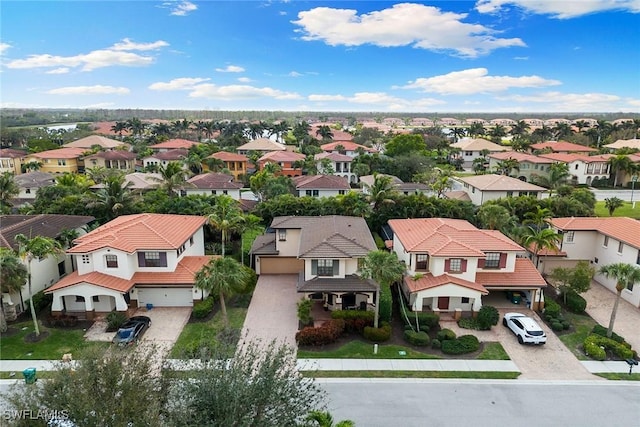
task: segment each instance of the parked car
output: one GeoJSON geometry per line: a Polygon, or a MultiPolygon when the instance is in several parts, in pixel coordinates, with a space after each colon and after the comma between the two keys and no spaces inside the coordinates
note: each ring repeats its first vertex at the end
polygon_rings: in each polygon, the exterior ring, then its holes
{"type": "Polygon", "coordinates": [[[519,343],[522,344],[528,343],[537,344],[545,344],[547,339],[546,334],[544,331],[534,319],[521,313],[506,313],[503,318],[503,325],[509,328],[517,337],[519,343]]]}
{"type": "Polygon", "coordinates": [[[112,342],[121,345],[133,344],[138,339],[139,339],[146,330],[151,324],[151,319],[146,316],[134,316],[125,322],[118,330],[112,342]]]}

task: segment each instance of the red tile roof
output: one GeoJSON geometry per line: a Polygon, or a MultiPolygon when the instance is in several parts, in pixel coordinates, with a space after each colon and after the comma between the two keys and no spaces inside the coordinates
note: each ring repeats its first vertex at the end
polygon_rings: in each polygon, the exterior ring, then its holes
{"type": "Polygon", "coordinates": [[[148,147],[155,150],[160,149],[189,149],[191,146],[200,144],[198,142],[182,139],[171,139],[148,147]]]}
{"type": "Polygon", "coordinates": [[[213,154],[208,157],[213,158],[219,159],[223,161],[235,161],[246,162],[249,160],[247,156],[235,153],[225,152],[226,151],[221,151],[213,154]]]}
{"type": "Polygon", "coordinates": [[[177,249],[199,229],[207,222],[205,217],[198,216],[145,213],[141,214],[120,216],[106,224],[74,240],[75,246],[69,249],[67,253],[86,253],[107,247],[120,250],[129,253],[145,249],[177,249]]]}
{"type": "Polygon", "coordinates": [[[602,155],[590,156],[584,154],[574,153],[551,153],[547,154],[541,154],[540,157],[561,162],[568,163],[576,161],[581,161],[585,163],[600,162],[607,162],[610,157],[615,157],[615,155],[609,154],[602,155]]]}
{"type": "Polygon", "coordinates": [[[296,189],[327,189],[346,190],[350,190],[351,188],[347,179],[343,177],[331,175],[306,175],[292,178],[296,189]]]}
{"type": "Polygon", "coordinates": [[[515,267],[514,272],[490,272],[484,271],[476,273],[476,282],[488,288],[495,287],[529,287],[527,286],[543,287],[547,286],[546,282],[539,272],[528,258],[516,258],[515,267]]]}
{"type": "Polygon", "coordinates": [[[530,154],[526,153],[511,151],[505,152],[490,153],[488,157],[500,160],[514,159],[520,162],[538,163],[547,164],[552,163],[547,159],[530,154]]]}
{"type": "Polygon", "coordinates": [[[258,160],[261,162],[267,161],[282,162],[292,162],[300,160],[304,160],[306,156],[302,154],[286,151],[274,151],[265,154],[258,160]]]}
{"type": "Polygon", "coordinates": [[[379,152],[372,148],[361,145],[351,141],[340,140],[342,141],[335,141],[321,145],[320,148],[324,151],[334,151],[338,145],[342,145],[346,151],[355,151],[359,148],[365,149],[365,152],[374,153],[379,152]]]}
{"type": "Polygon", "coordinates": [[[314,155],[314,159],[317,160],[328,159],[333,161],[342,162],[352,162],[353,158],[349,156],[334,152],[325,152],[314,155]]]}
{"type": "Polygon", "coordinates": [[[124,279],[98,272],[92,272],[80,276],[76,270],[70,274],[60,279],[56,284],[45,290],[45,293],[51,293],[57,290],[83,283],[88,283],[93,285],[102,287],[120,292],[127,292],[134,286],[134,282],[131,280],[124,279]]]}
{"type": "Polygon", "coordinates": [[[595,231],[613,238],[640,249],[640,221],[631,218],[623,217],[606,217],[602,218],[588,217],[579,217],[577,218],[572,217],[568,218],[553,218],[550,223],[555,227],[564,231],[595,231]]]}
{"type": "Polygon", "coordinates": [[[0,158],[20,158],[26,156],[28,153],[25,151],[7,148],[5,149],[0,149],[0,158]]]}
{"type": "Polygon", "coordinates": [[[243,184],[239,182],[234,182],[234,177],[231,175],[220,173],[205,173],[192,177],[186,182],[197,189],[238,189],[243,188],[243,184]]]}
{"type": "Polygon", "coordinates": [[[27,156],[32,157],[47,159],[66,159],[79,158],[87,150],[82,148],[65,147],[57,149],[44,151],[36,153],[32,153],[27,156]]]}
{"type": "Polygon", "coordinates": [[[101,152],[85,157],[85,160],[90,160],[94,158],[101,158],[107,160],[132,160],[136,158],[136,154],[132,152],[125,151],[119,150],[114,150],[112,151],[107,151],[101,152]]]}
{"type": "Polygon", "coordinates": [[[167,151],[155,153],[146,158],[155,158],[155,159],[171,161],[177,160],[181,160],[187,157],[189,151],[185,149],[173,149],[167,151]]]}
{"type": "Polygon", "coordinates": [[[565,141],[548,141],[530,145],[533,150],[542,150],[547,148],[551,148],[555,152],[593,152],[597,151],[596,149],[581,145],[572,143],[565,141]]]}
{"type": "Polygon", "coordinates": [[[540,192],[548,190],[547,189],[518,179],[503,175],[490,174],[481,175],[464,177],[459,177],[456,179],[484,191],[536,191],[540,192]]]}
{"type": "Polygon", "coordinates": [[[432,274],[428,273],[417,279],[407,276],[404,277],[404,281],[410,292],[416,292],[449,284],[461,286],[475,290],[485,295],[489,293],[481,284],[469,281],[453,276],[447,274],[443,274],[438,276],[433,276],[432,274]]]}

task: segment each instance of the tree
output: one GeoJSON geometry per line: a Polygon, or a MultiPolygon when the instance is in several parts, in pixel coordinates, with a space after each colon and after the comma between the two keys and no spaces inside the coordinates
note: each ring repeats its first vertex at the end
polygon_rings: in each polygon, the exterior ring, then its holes
{"type": "Polygon", "coordinates": [[[412,153],[421,152],[426,149],[424,138],[420,135],[414,134],[400,134],[393,137],[385,146],[385,155],[392,157],[403,155],[409,155],[412,153]]]}
{"type": "Polygon", "coordinates": [[[548,227],[549,220],[553,217],[553,213],[550,209],[536,206],[534,211],[525,212],[524,216],[523,225],[532,225],[539,229],[543,228],[548,227]]]}
{"type": "Polygon", "coordinates": [[[615,263],[601,267],[599,271],[602,274],[607,278],[615,279],[616,283],[616,289],[617,293],[614,305],[612,311],[609,324],[607,331],[607,337],[611,338],[622,291],[625,289],[633,290],[633,285],[640,282],[640,268],[626,263],[615,263]]]}
{"type": "Polygon", "coordinates": [[[236,356],[224,364],[217,361],[227,359],[220,351],[216,351],[197,376],[187,381],[182,381],[173,388],[168,400],[176,402],[176,410],[172,412],[173,422],[176,426],[235,426],[246,427],[257,426],[272,427],[305,425],[305,419],[310,412],[325,409],[326,392],[316,384],[314,379],[302,376],[297,370],[295,353],[291,348],[272,342],[265,346],[254,343],[247,344],[236,352],[236,356]]]}
{"type": "Polygon", "coordinates": [[[0,175],[0,205],[2,213],[5,213],[6,208],[11,207],[10,200],[19,194],[20,189],[14,179],[14,175],[9,172],[5,172],[0,175]]]}
{"type": "Polygon", "coordinates": [[[478,209],[477,217],[482,228],[493,230],[499,230],[504,232],[512,227],[515,223],[515,217],[510,213],[508,209],[502,206],[494,204],[484,204],[478,209]]]}
{"type": "MultiPolygon", "coordinates": [[[[28,273],[26,267],[21,262],[14,252],[8,248],[0,247],[0,295],[6,293],[10,294],[14,292],[20,292],[26,281],[28,273]]],[[[4,305],[0,298],[0,332],[7,332],[7,323],[4,309],[4,305]]]]}
{"type": "Polygon", "coordinates": [[[548,228],[541,229],[532,226],[528,226],[524,230],[522,241],[525,246],[531,250],[536,258],[536,269],[539,265],[539,261],[540,257],[539,252],[544,249],[554,250],[561,241],[563,237],[552,229],[548,228]]]}
{"type": "Polygon", "coordinates": [[[498,162],[496,167],[499,174],[503,175],[510,176],[513,169],[514,170],[519,171],[519,162],[513,158],[508,158],[510,159],[505,159],[498,162]]]}
{"type": "Polygon", "coordinates": [[[620,172],[633,172],[635,168],[633,161],[627,155],[623,154],[619,154],[610,158],[607,162],[610,166],[612,170],[611,175],[613,175],[613,185],[615,189],[618,183],[618,177],[620,174],[620,172]]]}
{"type": "Polygon", "coordinates": [[[323,142],[324,141],[331,141],[333,138],[333,133],[331,129],[328,125],[320,125],[316,131],[316,136],[320,136],[323,142]]]}
{"type": "Polygon", "coordinates": [[[221,311],[223,316],[225,328],[229,326],[229,322],[225,302],[225,296],[229,296],[236,292],[242,291],[246,285],[250,277],[245,267],[233,258],[229,257],[217,257],[212,259],[196,273],[195,280],[195,284],[196,288],[218,295],[220,299],[221,311]]]}
{"type": "Polygon", "coordinates": [[[30,302],[29,304],[36,337],[40,335],[39,327],[33,301],[32,282],[31,266],[33,259],[44,259],[50,256],[63,253],[60,243],[53,239],[42,236],[37,236],[30,238],[22,234],[16,234],[15,239],[19,246],[18,254],[27,267],[27,279],[30,302]]]}
{"type": "Polygon", "coordinates": [[[501,144],[502,140],[507,134],[505,127],[497,123],[494,127],[489,130],[488,135],[493,143],[501,144]]]}
{"type": "Polygon", "coordinates": [[[91,427],[110,426],[154,426],[164,425],[163,418],[169,387],[165,378],[157,374],[157,358],[154,353],[116,349],[105,352],[103,348],[90,348],[75,356],[81,359],[83,363],[73,364],[56,361],[56,369],[50,371],[46,381],[39,381],[31,387],[14,387],[5,398],[13,410],[22,411],[30,409],[35,414],[45,412],[63,414],[71,423],[36,424],[33,420],[27,425],[67,425],[91,427]]]}
{"type": "Polygon", "coordinates": [[[208,215],[208,220],[210,225],[221,232],[221,253],[224,258],[225,254],[225,246],[228,239],[228,234],[235,231],[239,228],[243,218],[241,209],[238,205],[237,201],[229,196],[222,195],[217,197],[212,213],[208,215]]]}
{"type": "Polygon", "coordinates": [[[241,264],[244,265],[244,234],[250,232],[254,232],[264,229],[261,225],[262,219],[255,215],[251,214],[243,215],[241,220],[238,224],[236,229],[240,233],[241,243],[241,264]]]}
{"type": "Polygon", "coordinates": [[[311,422],[312,426],[323,427],[354,427],[355,423],[351,420],[343,420],[338,422],[334,424],[332,415],[327,411],[323,411],[315,410],[310,412],[306,419],[307,421],[311,422]]]}
{"type": "Polygon", "coordinates": [[[552,164],[549,168],[549,173],[548,177],[539,176],[536,182],[538,182],[549,189],[549,197],[552,197],[553,190],[564,184],[567,180],[570,175],[569,171],[569,167],[567,163],[557,162],[552,164]]]}
{"type": "MultiPolygon", "coordinates": [[[[370,252],[364,259],[364,264],[361,270],[360,277],[367,279],[371,279],[378,283],[378,290],[376,294],[375,308],[374,327],[378,329],[380,305],[380,295],[383,289],[387,292],[390,292],[390,286],[395,282],[401,279],[405,271],[405,266],[397,257],[395,253],[379,250],[370,252]]],[[[391,305],[391,300],[387,302],[391,305]]]]}
{"type": "Polygon", "coordinates": [[[185,184],[186,180],[190,173],[183,169],[181,162],[172,161],[166,165],[161,165],[158,170],[161,177],[159,180],[162,186],[170,197],[175,197],[176,195],[175,190],[185,184]]]}
{"type": "Polygon", "coordinates": [[[549,276],[556,284],[560,290],[564,300],[565,306],[567,302],[567,293],[572,291],[578,294],[584,293],[590,288],[593,277],[595,273],[595,269],[586,261],[579,261],[574,268],[570,268],[558,267],[553,269],[549,276]]]}
{"type": "Polygon", "coordinates": [[[391,197],[394,191],[391,177],[386,175],[374,174],[374,181],[368,189],[368,198],[371,205],[374,210],[378,209],[383,204],[395,203],[391,197]]]}
{"type": "Polygon", "coordinates": [[[613,216],[615,210],[624,205],[624,201],[616,197],[613,197],[609,198],[605,198],[605,206],[607,209],[610,216],[613,216]]]}
{"type": "Polygon", "coordinates": [[[125,179],[123,175],[114,175],[109,177],[105,180],[103,188],[98,189],[95,193],[89,193],[86,198],[88,208],[97,208],[104,211],[104,220],[108,222],[120,215],[130,213],[133,209],[135,202],[135,198],[130,189],[133,184],[131,181],[125,183],[125,179]]]}

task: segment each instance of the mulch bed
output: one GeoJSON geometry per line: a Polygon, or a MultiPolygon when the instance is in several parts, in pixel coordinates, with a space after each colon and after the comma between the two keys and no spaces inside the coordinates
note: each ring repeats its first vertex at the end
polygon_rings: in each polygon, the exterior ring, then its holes
{"type": "Polygon", "coordinates": [[[41,331],[39,335],[36,335],[34,331],[30,333],[25,336],[24,341],[28,343],[36,343],[47,338],[50,334],[48,331],[41,331]]]}

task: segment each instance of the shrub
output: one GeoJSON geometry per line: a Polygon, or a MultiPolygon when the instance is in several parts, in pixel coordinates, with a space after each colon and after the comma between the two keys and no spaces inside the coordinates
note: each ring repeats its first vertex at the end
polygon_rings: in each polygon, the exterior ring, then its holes
{"type": "Polygon", "coordinates": [[[313,321],[311,313],[313,302],[310,298],[303,298],[298,301],[297,306],[297,315],[300,322],[304,325],[309,325],[313,321]]]}
{"type": "Polygon", "coordinates": [[[438,331],[437,335],[437,339],[441,341],[442,342],[448,340],[452,340],[456,338],[456,336],[455,332],[450,329],[444,329],[438,331]]]}
{"type": "Polygon", "coordinates": [[[377,249],[381,250],[385,250],[386,248],[385,242],[384,241],[381,236],[377,233],[373,233],[374,240],[376,245],[377,249]]]}
{"type": "MultiPolygon", "coordinates": [[[[592,334],[587,337],[583,343],[583,346],[587,355],[591,356],[587,349],[592,349],[593,348],[592,344],[600,348],[603,347],[605,352],[607,350],[613,353],[621,359],[627,359],[633,357],[634,353],[626,343],[621,343],[607,337],[595,334],[592,334]]],[[[599,361],[604,359],[595,359],[599,361]]]]}
{"type": "Polygon", "coordinates": [[[404,335],[405,340],[410,343],[417,346],[428,346],[430,343],[430,339],[427,333],[423,331],[419,331],[405,330],[404,335]]]}
{"type": "Polygon", "coordinates": [[[345,321],[345,330],[350,333],[354,332],[362,334],[366,326],[373,326],[375,313],[372,311],[348,310],[338,310],[331,312],[332,319],[341,319],[345,321]]]}
{"type": "Polygon", "coordinates": [[[379,312],[379,316],[380,320],[388,322],[391,320],[392,312],[392,295],[391,290],[389,286],[381,286],[380,297],[379,304],[380,302],[379,312]]]}
{"type": "Polygon", "coordinates": [[[566,304],[568,309],[573,312],[579,314],[583,313],[585,311],[587,303],[585,299],[577,293],[572,291],[566,292],[566,304]]]}
{"type": "Polygon", "coordinates": [[[559,304],[549,297],[548,299],[545,299],[544,314],[547,315],[555,317],[559,316],[561,308],[559,304]]]}
{"type": "Polygon", "coordinates": [[[434,349],[440,349],[441,347],[441,341],[437,339],[433,339],[431,343],[431,347],[434,349]]]}
{"type": "MultiPolygon", "coordinates": [[[[39,292],[35,293],[32,297],[34,304],[34,308],[36,312],[40,312],[53,302],[53,294],[46,294],[42,291],[39,292]]],[[[27,310],[30,310],[31,299],[26,301],[27,310]]]]}
{"type": "Polygon", "coordinates": [[[194,318],[198,319],[202,319],[208,316],[213,310],[214,302],[214,298],[211,296],[195,303],[193,309],[192,313],[194,318]]]}
{"type": "Polygon", "coordinates": [[[559,331],[563,329],[563,326],[561,322],[556,320],[554,320],[551,324],[551,329],[555,331],[559,331]]]}
{"type": "Polygon", "coordinates": [[[456,339],[448,340],[442,342],[442,349],[443,353],[448,354],[464,354],[473,352],[478,350],[480,346],[478,339],[473,335],[463,335],[456,339]]]}
{"type": "Polygon", "coordinates": [[[606,356],[605,350],[595,343],[587,338],[583,344],[585,354],[593,359],[601,361],[605,360],[606,356]]]}
{"type": "Polygon", "coordinates": [[[341,336],[344,331],[345,324],[344,320],[338,319],[331,319],[331,320],[324,322],[322,326],[318,327],[306,327],[296,333],[296,341],[299,345],[316,346],[329,344],[334,342],[341,336]]]}
{"type": "Polygon", "coordinates": [[[438,314],[434,313],[417,313],[418,324],[422,330],[427,330],[438,325],[440,318],[438,314]]]}
{"type": "MultiPolygon", "coordinates": [[[[598,324],[593,327],[591,333],[605,337],[607,336],[607,328],[598,324]]],[[[611,339],[612,339],[617,342],[622,343],[626,342],[624,338],[618,335],[614,332],[612,332],[612,334],[611,339]]]]}
{"type": "Polygon", "coordinates": [[[570,329],[571,325],[571,323],[569,321],[565,320],[562,321],[562,326],[564,330],[566,330],[570,329]]]}
{"type": "Polygon", "coordinates": [[[365,338],[373,342],[383,342],[389,340],[391,337],[391,327],[387,322],[383,322],[382,326],[378,328],[368,326],[364,328],[363,335],[365,338]]]}
{"type": "Polygon", "coordinates": [[[458,326],[465,329],[479,330],[483,330],[478,320],[475,318],[469,317],[471,318],[462,318],[458,320],[458,326]]]}
{"type": "Polygon", "coordinates": [[[482,306],[478,313],[477,320],[479,324],[483,330],[490,330],[492,326],[497,325],[500,317],[498,310],[494,307],[490,306],[482,306]]]}
{"type": "Polygon", "coordinates": [[[127,321],[127,317],[123,312],[112,311],[106,315],[107,327],[106,332],[112,332],[117,331],[120,326],[127,321]]]}

